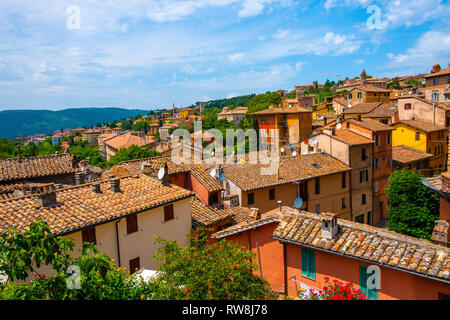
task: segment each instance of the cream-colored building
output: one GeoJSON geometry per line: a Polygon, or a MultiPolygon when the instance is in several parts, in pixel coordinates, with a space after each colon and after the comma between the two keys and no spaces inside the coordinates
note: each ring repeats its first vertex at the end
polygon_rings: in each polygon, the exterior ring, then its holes
{"type": "Polygon", "coordinates": [[[231,110],[228,109],[230,108],[225,107],[221,110],[223,111],[217,114],[217,116],[218,120],[222,119],[226,119],[231,122],[234,122],[235,126],[239,125],[240,121],[244,121],[248,108],[243,106],[239,106],[231,110]]]}
{"type": "MultiPolygon", "coordinates": [[[[0,233],[6,232],[9,227],[18,226],[20,232],[39,217],[48,223],[53,233],[75,241],[74,256],[80,255],[84,242],[94,242],[100,251],[114,259],[116,265],[130,270],[144,268],[155,270],[158,266],[152,258],[158,248],[154,241],[156,235],[168,240],[180,242],[184,246],[190,245],[187,236],[191,229],[191,197],[193,192],[169,183],[166,175],[161,181],[151,176],[142,174],[117,178],[113,178],[61,189],[56,189],[53,184],[42,186],[41,195],[26,195],[19,198],[13,198],[0,202],[0,233]]],[[[41,270],[51,274],[49,267],[41,270]]]]}

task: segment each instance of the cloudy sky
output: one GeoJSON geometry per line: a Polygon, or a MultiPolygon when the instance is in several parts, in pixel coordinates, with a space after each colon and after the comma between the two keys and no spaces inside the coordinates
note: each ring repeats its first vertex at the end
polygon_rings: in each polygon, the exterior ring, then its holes
{"type": "Polygon", "coordinates": [[[110,106],[133,108],[147,108],[190,105],[195,102],[280,89],[292,89],[294,85],[308,83],[314,80],[338,80],[337,74],[352,77],[359,75],[363,66],[369,75],[377,77],[423,73],[429,72],[435,60],[445,67],[450,63],[450,0],[172,0],[13,0],[0,0],[0,110],[13,109],[60,109],[69,107],[110,106]]]}

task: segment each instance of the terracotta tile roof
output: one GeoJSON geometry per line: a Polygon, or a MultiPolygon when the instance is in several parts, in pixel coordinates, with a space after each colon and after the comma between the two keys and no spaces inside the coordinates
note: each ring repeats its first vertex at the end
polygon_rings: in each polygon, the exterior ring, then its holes
{"type": "Polygon", "coordinates": [[[382,92],[387,93],[391,92],[391,90],[383,88],[379,88],[373,85],[369,84],[363,86],[361,85],[360,85],[356,87],[351,89],[350,91],[354,90],[358,90],[368,92],[382,92]]]}
{"type": "Polygon", "coordinates": [[[442,69],[438,72],[428,74],[423,76],[424,77],[426,78],[438,76],[450,74],[450,67],[448,68],[446,68],[442,69]]]}
{"type": "Polygon", "coordinates": [[[426,159],[433,157],[433,154],[426,153],[422,151],[403,145],[399,145],[397,146],[393,146],[392,149],[392,158],[394,162],[397,162],[401,164],[406,164],[426,159]]]}
{"type": "Polygon", "coordinates": [[[362,259],[370,263],[375,263],[386,267],[414,273],[418,275],[425,276],[448,283],[450,279],[450,249],[437,245],[425,240],[418,239],[382,229],[338,218],[337,222],[339,230],[337,234],[331,241],[322,237],[321,230],[323,214],[303,212],[285,214],[283,219],[275,230],[272,237],[277,240],[285,241],[295,244],[312,247],[319,250],[352,258],[362,259]]]}
{"type": "Polygon", "coordinates": [[[366,113],[366,117],[371,118],[382,118],[391,117],[397,113],[398,111],[397,106],[393,105],[389,103],[383,103],[377,107],[367,114],[366,113]]]}
{"type": "Polygon", "coordinates": [[[236,114],[241,115],[246,114],[246,113],[248,110],[248,108],[243,106],[239,106],[231,110],[226,111],[222,110],[218,115],[227,115],[236,114]]]}
{"type": "Polygon", "coordinates": [[[297,113],[304,112],[312,112],[312,111],[306,108],[302,107],[285,107],[283,108],[279,107],[275,107],[275,108],[258,111],[251,114],[258,115],[280,114],[297,113]]]}
{"type": "Polygon", "coordinates": [[[108,145],[116,150],[123,148],[127,148],[133,145],[142,146],[146,146],[153,143],[156,143],[157,137],[145,135],[141,137],[137,135],[130,132],[127,132],[104,140],[104,144],[108,145]]]}
{"type": "Polygon", "coordinates": [[[74,166],[74,160],[73,155],[67,154],[54,154],[56,155],[38,157],[22,158],[12,158],[0,159],[0,183],[10,182],[16,180],[28,179],[33,178],[59,175],[70,174],[78,171],[78,168],[74,166]]]}
{"type": "Polygon", "coordinates": [[[182,166],[191,172],[192,175],[210,192],[212,192],[224,190],[224,188],[218,183],[216,179],[209,174],[201,165],[189,164],[183,164],[182,166]]]}
{"type": "Polygon", "coordinates": [[[430,132],[442,130],[447,129],[443,126],[441,126],[428,121],[422,120],[401,120],[393,124],[395,127],[395,125],[400,123],[416,129],[421,130],[425,132],[430,132]]]}
{"type": "Polygon", "coordinates": [[[229,219],[231,215],[228,211],[223,208],[213,208],[205,204],[200,200],[196,197],[192,197],[191,200],[192,220],[192,224],[194,228],[201,227],[209,227],[219,222],[229,219]]]}
{"type": "Polygon", "coordinates": [[[331,156],[319,153],[314,154],[300,155],[289,157],[281,157],[279,160],[279,179],[276,174],[270,175],[261,175],[261,168],[269,168],[269,165],[259,163],[257,164],[246,164],[232,165],[224,168],[224,172],[227,179],[231,181],[242,190],[247,191],[295,182],[295,181],[308,180],[317,177],[333,174],[350,170],[350,168],[341,162],[331,156]]]}
{"type": "Polygon", "coordinates": [[[170,156],[161,156],[159,157],[155,157],[139,159],[132,160],[126,161],[121,162],[114,166],[104,172],[104,177],[107,177],[110,173],[111,169],[118,167],[126,169],[129,174],[138,174],[142,172],[142,166],[144,163],[151,166],[152,168],[157,169],[163,168],[166,162],[168,166],[168,174],[171,175],[182,173],[185,173],[189,171],[189,169],[181,165],[176,164],[170,160],[170,156]]]}
{"type": "Polygon", "coordinates": [[[371,103],[363,103],[352,105],[352,107],[347,109],[344,112],[343,110],[343,114],[366,114],[372,111],[382,103],[379,102],[375,102],[371,103]]]}
{"type": "MultiPolygon", "coordinates": [[[[279,212],[278,208],[272,210],[266,213],[261,214],[261,218],[255,221],[249,221],[246,219],[244,219],[238,223],[232,226],[215,233],[210,237],[219,239],[225,237],[244,231],[251,229],[257,228],[264,225],[275,222],[277,223],[281,221],[284,214],[288,211],[292,209],[288,207],[282,207],[282,212],[279,212]]],[[[247,207],[248,211],[251,210],[247,207]]]]}
{"type": "Polygon", "coordinates": [[[364,118],[360,120],[352,119],[348,119],[349,122],[375,132],[380,131],[390,131],[395,130],[394,128],[388,125],[382,123],[376,120],[365,118],[364,118]]]}
{"type": "Polygon", "coordinates": [[[348,103],[349,103],[348,100],[339,98],[333,98],[333,101],[338,103],[345,107],[347,107],[348,103]]]}
{"type": "Polygon", "coordinates": [[[30,195],[12,199],[0,201],[0,233],[6,232],[9,227],[17,226],[20,231],[26,231],[31,222],[41,218],[48,223],[55,234],[65,234],[74,232],[88,226],[105,223],[128,215],[146,210],[189,197],[195,194],[185,189],[174,185],[165,186],[161,184],[159,180],[143,175],[135,175],[119,179],[121,192],[117,193],[110,192],[110,181],[104,180],[96,183],[100,184],[101,193],[97,194],[92,191],[92,183],[56,190],[57,205],[49,207],[42,207],[36,200],[36,195],[30,195]]]}
{"type": "MultiPolygon", "coordinates": [[[[334,133],[335,134],[330,136],[334,138],[349,145],[358,145],[369,144],[373,144],[374,142],[373,140],[365,137],[348,129],[335,129],[334,133]]],[[[327,134],[326,130],[324,133],[327,134]]]]}
{"type": "Polygon", "coordinates": [[[435,104],[435,106],[446,110],[450,110],[450,102],[434,102],[434,101],[423,98],[424,97],[414,96],[409,95],[407,96],[402,96],[397,98],[402,99],[416,99],[431,105],[435,104]]]}

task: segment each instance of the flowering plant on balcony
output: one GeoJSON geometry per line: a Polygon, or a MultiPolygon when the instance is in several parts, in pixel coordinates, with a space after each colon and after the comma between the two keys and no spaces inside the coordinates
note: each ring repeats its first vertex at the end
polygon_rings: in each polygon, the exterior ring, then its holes
{"type": "Polygon", "coordinates": [[[337,280],[333,280],[331,283],[330,280],[327,276],[325,280],[326,285],[322,288],[324,289],[318,292],[318,293],[311,290],[309,296],[306,300],[368,300],[361,290],[354,288],[352,283],[347,283],[345,284],[337,280]]]}

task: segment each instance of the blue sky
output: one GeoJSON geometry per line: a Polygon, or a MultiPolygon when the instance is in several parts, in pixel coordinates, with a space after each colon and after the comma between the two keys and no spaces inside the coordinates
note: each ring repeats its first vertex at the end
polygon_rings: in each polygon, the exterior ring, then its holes
{"type": "Polygon", "coordinates": [[[292,89],[294,85],[309,83],[314,80],[322,82],[326,79],[337,80],[336,74],[352,77],[359,75],[363,66],[369,75],[377,77],[424,73],[428,73],[436,60],[445,68],[450,62],[450,6],[448,0],[301,0],[171,0],[155,1],[133,0],[124,1],[114,0],[91,1],[85,0],[0,0],[0,110],[13,109],[61,109],[70,107],[109,106],[137,108],[169,107],[174,103],[178,106],[187,106],[197,101],[215,99],[279,89],[292,89]],[[379,8],[379,20],[374,19],[372,7],[379,8]],[[76,11],[67,11],[72,5],[79,9],[79,21],[76,11]]]}

